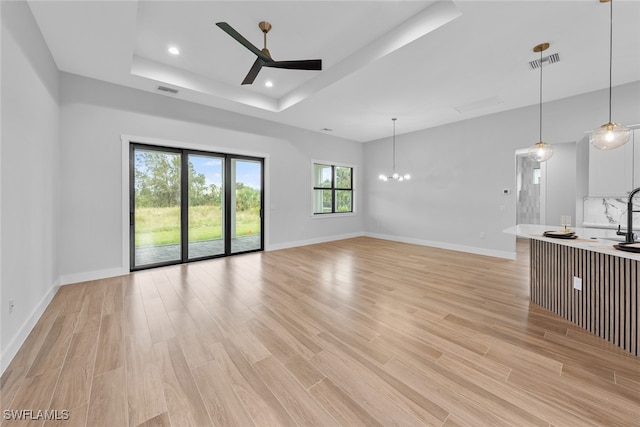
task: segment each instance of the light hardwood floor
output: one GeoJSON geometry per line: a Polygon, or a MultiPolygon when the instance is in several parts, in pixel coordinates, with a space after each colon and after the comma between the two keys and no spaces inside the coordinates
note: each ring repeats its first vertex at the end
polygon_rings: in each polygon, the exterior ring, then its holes
{"type": "MultiPolygon", "coordinates": [[[[640,426],[640,360],[528,301],[528,242],[519,242],[517,262],[363,237],[291,249],[245,255],[139,272],[126,276],[61,287],[2,378],[1,410],[69,410],[69,420],[45,423],[60,426],[331,426],[336,425],[535,426],[640,426]]],[[[2,426],[27,424],[4,420],[2,426]]]]}

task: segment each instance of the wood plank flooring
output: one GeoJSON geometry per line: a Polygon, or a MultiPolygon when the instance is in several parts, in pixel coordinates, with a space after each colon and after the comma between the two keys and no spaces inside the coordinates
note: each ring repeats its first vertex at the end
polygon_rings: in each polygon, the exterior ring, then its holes
{"type": "Polygon", "coordinates": [[[529,302],[528,242],[519,242],[517,262],[363,237],[284,250],[256,253],[135,273],[125,276],[61,287],[1,379],[2,425],[64,426],[384,426],[640,426],[640,359],[529,302]],[[7,410],[30,411],[33,419],[39,410],[68,411],[68,420],[7,420],[7,410]]]}

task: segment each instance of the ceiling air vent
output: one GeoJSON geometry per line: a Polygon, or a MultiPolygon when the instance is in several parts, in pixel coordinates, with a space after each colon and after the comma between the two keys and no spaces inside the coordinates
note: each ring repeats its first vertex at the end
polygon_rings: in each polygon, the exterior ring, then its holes
{"type": "Polygon", "coordinates": [[[539,59],[533,61],[529,61],[530,69],[533,70],[540,68],[541,64],[545,64],[549,65],[555,63],[559,61],[559,53],[555,53],[548,56],[542,58],[541,60],[539,59]]]}
{"type": "Polygon", "coordinates": [[[157,89],[157,91],[162,93],[174,95],[178,94],[178,90],[173,88],[162,86],[158,86],[157,89]]]}

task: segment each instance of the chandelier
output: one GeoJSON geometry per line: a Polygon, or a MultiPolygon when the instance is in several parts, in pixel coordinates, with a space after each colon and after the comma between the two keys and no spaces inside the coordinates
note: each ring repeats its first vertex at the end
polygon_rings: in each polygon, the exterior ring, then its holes
{"type": "Polygon", "coordinates": [[[379,177],[380,180],[385,181],[393,180],[400,181],[409,180],[411,175],[407,174],[401,175],[396,172],[396,153],[395,130],[395,126],[397,118],[392,118],[393,126],[393,166],[391,175],[380,174],[379,177]]]}

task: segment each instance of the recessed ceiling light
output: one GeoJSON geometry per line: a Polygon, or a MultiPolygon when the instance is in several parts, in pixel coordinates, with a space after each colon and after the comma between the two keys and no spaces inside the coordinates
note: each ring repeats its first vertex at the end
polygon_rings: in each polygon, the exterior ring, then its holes
{"type": "Polygon", "coordinates": [[[180,52],[178,48],[174,46],[172,46],[168,48],[168,52],[173,55],[178,55],[180,52]]]}
{"type": "Polygon", "coordinates": [[[273,82],[269,81],[266,81],[265,84],[266,87],[271,87],[273,86],[273,82]]]}

